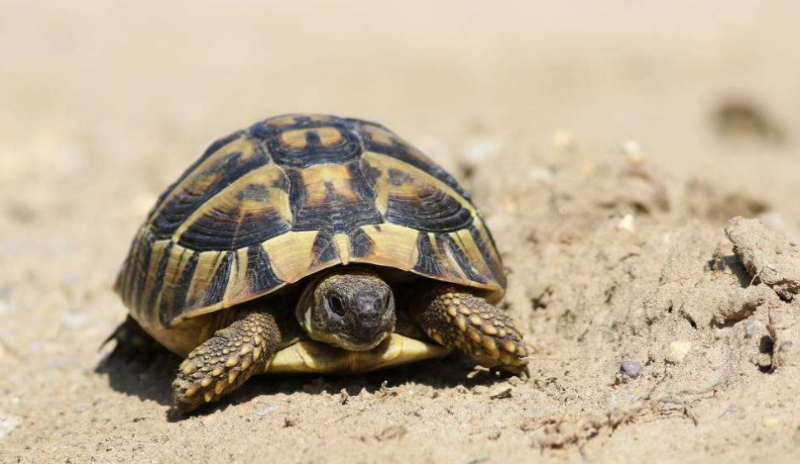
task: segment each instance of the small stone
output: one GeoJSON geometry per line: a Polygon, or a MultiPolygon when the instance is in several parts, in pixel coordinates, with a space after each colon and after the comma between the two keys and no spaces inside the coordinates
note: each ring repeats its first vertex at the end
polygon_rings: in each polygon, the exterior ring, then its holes
{"type": "Polygon", "coordinates": [[[780,425],[781,420],[776,417],[775,417],[769,416],[771,417],[767,417],[763,418],[762,422],[764,426],[769,428],[773,428],[779,425],[780,425]]]}
{"type": "Polygon", "coordinates": [[[273,405],[265,408],[263,408],[255,412],[255,415],[259,417],[263,417],[267,416],[276,411],[279,409],[279,406],[273,405]]]}
{"type": "Polygon", "coordinates": [[[629,160],[634,161],[630,158],[639,159],[643,159],[644,157],[643,150],[641,145],[638,141],[634,140],[626,140],[621,144],[620,148],[623,153],[629,160]]]}
{"type": "Polygon", "coordinates": [[[384,441],[394,439],[400,439],[405,436],[407,432],[406,428],[400,425],[394,425],[385,429],[379,433],[375,437],[380,441],[384,441]]]}
{"type": "Polygon", "coordinates": [[[634,360],[622,360],[620,367],[620,372],[624,375],[628,376],[632,379],[637,379],[641,373],[643,367],[640,361],[634,360]]]}
{"type": "Polygon", "coordinates": [[[754,334],[756,329],[754,323],[749,323],[745,328],[745,338],[752,338],[754,334]]]}
{"type": "Polygon", "coordinates": [[[682,363],[692,347],[692,343],[687,341],[675,341],[670,343],[666,357],[666,361],[673,364],[678,364],[682,363]]]}
{"type": "Polygon", "coordinates": [[[770,354],[766,353],[760,353],[757,358],[757,365],[762,368],[768,368],[772,366],[772,358],[770,354]]]}
{"type": "Polygon", "coordinates": [[[489,137],[477,137],[465,150],[463,156],[463,160],[470,165],[476,165],[491,157],[496,151],[496,145],[489,137]]]}
{"type": "Polygon", "coordinates": [[[489,390],[489,388],[485,386],[481,385],[479,385],[473,388],[473,393],[476,394],[484,394],[488,392],[489,390]]]}
{"type": "Polygon", "coordinates": [[[17,428],[23,423],[23,418],[16,416],[0,411],[0,439],[3,439],[17,428]]]}
{"type": "Polygon", "coordinates": [[[634,216],[630,214],[625,214],[617,225],[618,229],[627,231],[631,233],[635,231],[635,223],[634,225],[635,220],[634,216]]]}
{"type": "Polygon", "coordinates": [[[559,130],[552,134],[552,141],[554,146],[561,151],[567,152],[571,152],[575,150],[577,144],[575,139],[572,133],[566,130],[559,130]]]}
{"type": "Polygon", "coordinates": [[[545,183],[549,183],[552,179],[552,175],[551,171],[545,168],[540,167],[536,167],[528,170],[528,178],[532,181],[545,183]]]}
{"type": "Polygon", "coordinates": [[[501,399],[510,398],[512,395],[512,387],[507,385],[499,385],[492,388],[488,391],[489,398],[494,399],[501,399]]]}
{"type": "Polygon", "coordinates": [[[88,319],[86,315],[83,313],[75,311],[67,311],[61,314],[61,318],[62,324],[67,327],[73,329],[79,328],[85,325],[88,319]]]}

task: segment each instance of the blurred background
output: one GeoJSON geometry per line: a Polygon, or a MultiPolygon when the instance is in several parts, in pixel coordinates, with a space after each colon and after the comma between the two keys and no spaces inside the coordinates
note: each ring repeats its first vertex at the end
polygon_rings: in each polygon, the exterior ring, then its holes
{"type": "MultiPolygon", "coordinates": [[[[759,216],[790,239],[800,242],[800,2],[791,0],[419,1],[200,1],[0,0],[0,364],[8,374],[0,385],[0,462],[86,462],[102,454],[101,462],[160,462],[257,462],[293,462],[288,449],[303,450],[311,461],[372,462],[379,456],[398,462],[488,462],[490,457],[521,463],[538,451],[528,445],[564,412],[607,411],[648,391],[657,372],[623,388],[613,381],[631,339],[614,337],[629,327],[657,334],[642,341],[638,359],[656,359],[647,351],[675,338],[673,326],[638,328],[642,297],[656,293],[671,237],[705,263],[713,248],[692,233],[722,238],[721,226],[733,215],[759,216]],[[391,374],[397,393],[383,397],[382,376],[371,377],[373,395],[361,391],[364,378],[291,383],[256,382],[225,410],[176,424],[165,421],[173,365],[98,374],[98,347],[127,312],[110,288],[135,232],[156,198],[212,141],[266,117],[289,112],[331,113],[381,122],[448,168],[474,193],[511,271],[507,307],[537,354],[533,380],[499,401],[483,398],[461,371],[443,372],[442,364],[391,374]],[[408,425],[409,439],[377,437],[373,434],[395,423],[408,425]],[[238,448],[219,446],[236,439],[238,448]]],[[[800,442],[794,377],[765,376],[757,369],[742,389],[708,403],[693,422],[643,420],[610,440],[595,440],[595,452],[613,462],[642,462],[657,445],[678,462],[742,453],[768,460],[800,442]],[[787,419],[761,418],[762,409],[787,419]],[[775,426],[792,422],[795,433],[775,426]]],[[[675,384],[676,391],[702,391],[719,359],[698,354],[675,384]]],[[[695,346],[719,347],[717,331],[699,328],[695,346]]],[[[573,461],[587,460],[583,445],[570,451],[573,461]]]]}
{"type": "Polygon", "coordinates": [[[746,178],[767,188],[780,173],[769,167],[771,157],[797,157],[794,140],[800,121],[799,3],[790,1],[575,1],[432,2],[306,1],[299,2],[213,1],[137,2],[3,0],[0,4],[0,178],[39,174],[38,168],[93,163],[135,162],[149,148],[179,140],[190,148],[167,159],[165,178],[169,179],[214,138],[273,114],[302,111],[325,112],[378,120],[428,150],[457,150],[466,133],[495,134],[505,150],[546,149],[556,131],[569,131],[581,146],[613,151],[623,140],[634,139],[674,171],[748,177],[746,166],[759,167],[758,179],[746,178]]]}

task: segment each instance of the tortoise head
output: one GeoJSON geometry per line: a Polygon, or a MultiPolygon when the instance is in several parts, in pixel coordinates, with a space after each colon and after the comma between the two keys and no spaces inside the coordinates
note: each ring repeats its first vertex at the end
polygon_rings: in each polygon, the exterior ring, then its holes
{"type": "Polygon", "coordinates": [[[338,269],[310,282],[307,286],[297,305],[296,314],[299,323],[313,340],[327,343],[347,350],[358,351],[368,350],[378,345],[394,330],[396,320],[394,296],[389,285],[377,275],[364,271],[338,269]]]}

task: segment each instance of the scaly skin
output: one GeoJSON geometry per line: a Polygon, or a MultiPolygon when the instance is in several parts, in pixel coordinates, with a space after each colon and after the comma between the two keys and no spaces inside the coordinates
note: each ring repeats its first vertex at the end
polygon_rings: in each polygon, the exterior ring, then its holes
{"type": "Polygon", "coordinates": [[[218,331],[209,339],[192,351],[179,367],[176,379],[173,383],[175,409],[181,413],[187,413],[206,403],[214,402],[242,385],[251,375],[262,372],[276,353],[281,341],[281,332],[273,316],[265,312],[240,313],[240,318],[218,331]]]}
{"type": "Polygon", "coordinates": [[[518,373],[526,370],[528,352],[522,341],[522,337],[510,318],[485,300],[470,293],[465,289],[445,284],[434,284],[427,291],[423,291],[412,303],[410,309],[411,314],[429,337],[446,347],[459,349],[483,366],[518,373]]]}

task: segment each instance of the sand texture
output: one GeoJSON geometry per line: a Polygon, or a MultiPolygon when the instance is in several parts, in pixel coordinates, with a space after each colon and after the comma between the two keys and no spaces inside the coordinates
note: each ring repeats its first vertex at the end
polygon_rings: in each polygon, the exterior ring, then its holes
{"type": "Polygon", "coordinates": [[[11,0],[0,3],[0,463],[456,463],[599,462],[618,463],[797,462],[800,451],[800,59],[800,8],[793,2],[582,2],[581,8],[556,2],[455,2],[234,2],[26,2],[11,0]],[[441,163],[470,191],[494,235],[508,271],[509,287],[502,308],[517,322],[531,351],[530,378],[496,376],[458,354],[419,365],[350,377],[259,377],[221,403],[182,420],[170,415],[171,383],[180,358],[164,353],[148,363],[103,360],[111,348],[97,349],[127,313],[111,286],[136,230],[161,191],[215,139],[268,116],[289,112],[321,112],[381,121],[441,163]]]}

